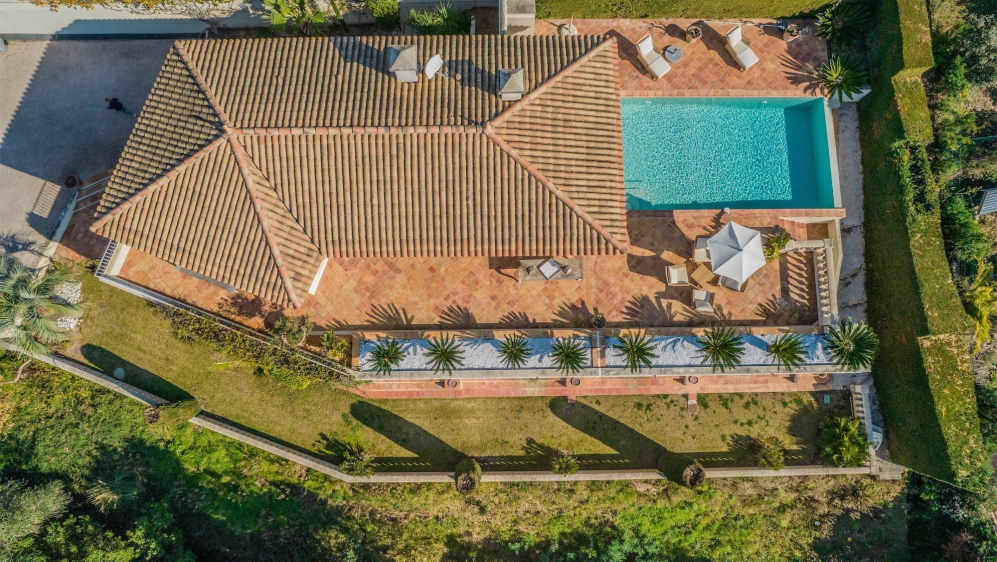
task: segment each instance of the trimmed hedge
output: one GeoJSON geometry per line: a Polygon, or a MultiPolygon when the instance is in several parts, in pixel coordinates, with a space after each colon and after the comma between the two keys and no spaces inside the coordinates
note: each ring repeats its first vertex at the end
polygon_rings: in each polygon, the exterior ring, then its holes
{"type": "Polygon", "coordinates": [[[931,120],[921,76],[934,63],[925,0],[885,0],[877,5],[878,45],[874,52],[873,91],[860,105],[863,168],[868,306],[869,323],[875,328],[883,344],[872,371],[885,418],[892,459],[913,470],[960,486],[977,487],[991,473],[982,448],[966,336],[972,326],[953,282],[944,251],[936,190],[924,160],[924,146],[932,141],[931,120]]]}
{"type": "Polygon", "coordinates": [[[726,0],[536,0],[536,12],[538,18],[687,18],[716,19],[720,20],[736,18],[779,18],[793,16],[813,15],[820,8],[830,3],[826,0],[740,0],[733,2],[726,0]]]}

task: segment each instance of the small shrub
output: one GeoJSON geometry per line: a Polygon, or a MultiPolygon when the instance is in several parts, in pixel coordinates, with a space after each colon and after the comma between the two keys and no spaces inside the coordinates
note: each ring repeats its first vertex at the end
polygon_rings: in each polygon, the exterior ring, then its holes
{"type": "Polygon", "coordinates": [[[532,351],[530,345],[522,335],[516,334],[506,336],[498,347],[499,354],[505,364],[512,369],[516,369],[523,366],[532,351]]]}
{"type": "Polygon", "coordinates": [[[735,368],[739,365],[744,352],[744,343],[742,338],[733,327],[726,326],[708,328],[702,336],[696,338],[696,343],[701,346],[701,352],[703,356],[703,363],[710,363],[713,372],[719,371],[722,373],[735,368]]]}
{"type": "Polygon", "coordinates": [[[425,353],[435,373],[443,372],[448,374],[452,374],[453,370],[463,365],[464,352],[459,345],[456,338],[452,336],[444,336],[440,338],[430,338],[429,343],[429,348],[425,353]]]}
{"type": "Polygon", "coordinates": [[[261,374],[271,378],[283,385],[294,389],[301,390],[307,388],[310,382],[308,379],[297,374],[293,371],[283,367],[272,366],[268,368],[263,368],[257,367],[261,374]]]}
{"type": "Polygon", "coordinates": [[[154,424],[159,421],[160,415],[159,409],[155,407],[149,407],[144,411],[143,418],[146,424],[154,424]]]}
{"type": "Polygon", "coordinates": [[[842,416],[826,420],[821,426],[820,445],[825,458],[837,467],[849,467],[853,468],[863,466],[869,458],[869,443],[866,436],[860,426],[859,420],[842,416]]]}
{"type": "Polygon", "coordinates": [[[316,35],[325,27],[326,17],[324,13],[316,8],[307,0],[263,0],[270,32],[277,36],[290,35],[316,35]]]}
{"type": "Polygon", "coordinates": [[[767,262],[778,260],[782,251],[792,239],[787,231],[783,230],[777,235],[767,240],[763,246],[763,251],[767,262]]]}
{"type": "Polygon", "coordinates": [[[471,22],[471,16],[469,12],[456,11],[448,4],[440,4],[433,10],[411,10],[408,15],[409,23],[416,35],[465,35],[470,32],[471,22]]]}
{"type": "Polygon", "coordinates": [[[393,368],[397,367],[403,358],[403,353],[401,345],[397,340],[390,340],[385,343],[379,345],[371,351],[371,358],[374,367],[377,374],[390,374],[393,368]]]}
{"type": "Polygon", "coordinates": [[[780,470],[785,467],[785,449],[784,445],[778,438],[772,437],[754,437],[751,444],[752,452],[757,460],[758,467],[771,470],[780,470]]]}
{"type": "Polygon", "coordinates": [[[156,425],[172,426],[186,422],[199,414],[202,409],[196,400],[191,399],[181,401],[173,402],[157,406],[158,416],[151,416],[147,415],[146,420],[155,417],[156,422],[151,422],[156,425]]]}
{"type": "Polygon", "coordinates": [[[313,324],[307,317],[301,316],[284,316],[277,319],[274,324],[267,332],[271,339],[276,344],[281,344],[295,347],[301,344],[311,330],[313,324]]]}
{"type": "Polygon", "coordinates": [[[857,1],[835,3],[817,15],[817,26],[828,42],[835,49],[845,48],[861,38],[871,15],[867,4],[857,1]]]}
{"type": "Polygon", "coordinates": [[[997,82],[997,17],[993,14],[986,14],[968,13],[964,19],[965,25],[961,32],[961,38],[958,44],[958,49],[966,64],[967,74],[971,81],[981,84],[992,84],[997,82]]]}
{"type": "Polygon", "coordinates": [[[974,212],[967,203],[964,197],[958,194],[951,194],[944,199],[941,209],[941,219],[945,245],[950,259],[958,262],[973,263],[979,260],[988,260],[997,250],[994,241],[987,235],[982,226],[977,220],[974,212]]]}
{"type": "Polygon", "coordinates": [[[767,352],[774,360],[778,370],[785,369],[790,370],[798,367],[802,364],[806,354],[806,346],[802,336],[794,333],[787,333],[781,335],[769,344],[767,352]]]}
{"type": "Polygon", "coordinates": [[[102,513],[106,513],[118,507],[132,502],[138,497],[139,489],[138,476],[134,470],[122,466],[112,469],[103,470],[100,475],[91,480],[90,484],[85,493],[88,502],[95,506],[102,513]]]}
{"type": "Polygon", "coordinates": [[[367,6],[371,13],[376,24],[381,31],[392,31],[398,27],[400,23],[400,14],[398,0],[367,0],[367,6]]]}
{"type": "Polygon", "coordinates": [[[482,470],[480,466],[474,459],[466,458],[459,462],[455,471],[455,480],[456,488],[459,493],[466,494],[474,491],[480,482],[482,470]]]}
{"type": "Polygon", "coordinates": [[[577,339],[571,338],[557,338],[552,347],[551,356],[559,371],[568,374],[572,374],[580,372],[585,362],[585,351],[581,343],[577,339]]]}
{"type": "Polygon", "coordinates": [[[347,475],[358,477],[365,477],[370,476],[375,473],[374,459],[368,448],[364,444],[352,443],[350,444],[345,444],[343,454],[344,459],[340,465],[340,470],[347,475]]]}
{"type": "Polygon", "coordinates": [[[972,353],[974,355],[979,352],[980,348],[991,340],[991,316],[997,313],[997,296],[993,282],[993,264],[977,260],[977,274],[962,293],[962,297],[966,308],[975,325],[975,347],[972,353]]]}
{"type": "Polygon", "coordinates": [[[551,471],[556,474],[568,475],[577,473],[579,469],[579,464],[577,460],[569,451],[559,450],[555,451],[551,460],[551,471]]]}
{"type": "Polygon", "coordinates": [[[704,467],[699,462],[694,462],[686,467],[683,472],[682,477],[683,480],[688,487],[692,489],[698,489],[702,487],[705,482],[706,476],[704,467]]]}
{"type": "Polygon", "coordinates": [[[631,372],[639,372],[644,368],[651,368],[652,364],[652,359],[656,357],[655,350],[651,338],[643,331],[636,334],[626,334],[618,337],[619,343],[612,346],[622,354],[625,362],[631,372]]]}
{"type": "Polygon", "coordinates": [[[893,146],[894,156],[903,189],[904,200],[908,211],[907,221],[909,225],[919,215],[925,215],[933,213],[938,199],[937,188],[931,169],[930,163],[925,144],[911,141],[900,141],[893,146]]]}
{"type": "Polygon", "coordinates": [[[851,96],[859,93],[861,88],[868,84],[868,74],[861,66],[860,60],[849,54],[832,56],[822,67],[819,82],[828,98],[838,97],[839,102],[843,102],[845,96],[851,96]]]}
{"type": "Polygon", "coordinates": [[[841,319],[837,325],[830,328],[825,337],[827,347],[837,366],[855,371],[869,368],[872,364],[879,349],[879,339],[873,330],[864,322],[856,323],[850,319],[841,319]]]}
{"type": "Polygon", "coordinates": [[[349,339],[337,337],[331,332],[325,332],[322,337],[322,345],[326,350],[326,356],[332,360],[343,364],[349,357],[351,349],[351,343],[349,339]]]}

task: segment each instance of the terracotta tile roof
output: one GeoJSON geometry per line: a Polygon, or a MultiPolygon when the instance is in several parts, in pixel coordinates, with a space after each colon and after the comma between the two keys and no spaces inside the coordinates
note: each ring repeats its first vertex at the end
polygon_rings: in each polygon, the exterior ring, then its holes
{"type": "Polygon", "coordinates": [[[626,252],[621,130],[615,42],[601,37],[553,37],[451,36],[179,41],[172,50],[106,192],[93,231],[178,265],[282,304],[298,306],[325,257],[587,255],[626,252]],[[441,52],[450,76],[403,85],[385,73],[387,44],[418,44],[421,60],[441,52]],[[495,94],[498,68],[524,68],[527,96],[512,105],[495,94]]]}

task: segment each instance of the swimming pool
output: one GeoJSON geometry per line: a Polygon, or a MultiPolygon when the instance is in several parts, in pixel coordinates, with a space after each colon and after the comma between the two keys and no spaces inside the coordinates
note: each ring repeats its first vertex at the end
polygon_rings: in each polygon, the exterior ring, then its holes
{"type": "Polygon", "coordinates": [[[621,102],[624,158],[624,173],[627,209],[633,210],[801,208],[831,208],[840,206],[836,163],[831,158],[834,144],[830,113],[822,98],[623,98],[621,102]]]}

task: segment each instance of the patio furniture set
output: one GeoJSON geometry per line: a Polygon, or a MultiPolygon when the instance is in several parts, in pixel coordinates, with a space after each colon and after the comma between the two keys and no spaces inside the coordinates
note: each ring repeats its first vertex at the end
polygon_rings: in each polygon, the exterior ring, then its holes
{"type": "Polygon", "coordinates": [[[695,286],[692,295],[692,306],[697,312],[714,314],[715,291],[709,290],[715,278],[719,276],[718,285],[734,291],[744,291],[750,276],[765,265],[766,261],[759,232],[731,222],[712,237],[696,237],[692,261],[666,266],[666,283],[670,286],[695,286]]]}
{"type": "MultiPolygon", "coordinates": [[[[643,65],[656,79],[660,79],[672,69],[671,64],[681,62],[683,55],[682,49],[676,46],[667,46],[663,53],[655,47],[650,33],[643,37],[636,43],[639,59],[643,65]]],[[[750,43],[743,37],[742,26],[738,25],[726,34],[726,40],[725,47],[743,72],[759,62],[759,58],[750,47],[750,43]]]]}

